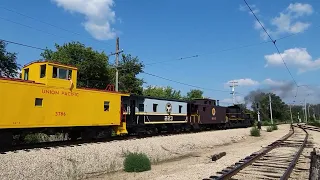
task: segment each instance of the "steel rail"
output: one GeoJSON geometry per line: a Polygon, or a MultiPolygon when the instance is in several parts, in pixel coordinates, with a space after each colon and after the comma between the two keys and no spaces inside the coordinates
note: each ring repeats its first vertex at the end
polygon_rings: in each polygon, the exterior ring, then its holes
{"type": "Polygon", "coordinates": [[[315,126],[309,126],[311,125],[308,126],[303,124],[299,124],[298,126],[302,126],[303,128],[308,130],[320,132],[320,128],[315,126]]]}
{"type": "Polygon", "coordinates": [[[294,159],[293,159],[283,175],[280,179],[283,180],[287,180],[290,176],[290,175],[292,172],[296,164],[297,163],[299,158],[307,143],[309,133],[308,135],[308,133],[304,128],[299,125],[298,125],[306,134],[305,138],[303,143],[299,149],[299,150],[295,155],[294,159]]]}
{"type": "Polygon", "coordinates": [[[265,149],[260,152],[251,154],[248,158],[247,156],[244,160],[241,160],[246,162],[240,164],[235,163],[236,167],[232,169],[224,174],[218,177],[210,176],[209,179],[202,179],[204,180],[208,180],[213,179],[222,180],[229,179],[240,171],[246,167],[250,165],[258,159],[275,148],[281,143],[290,137],[294,134],[294,129],[292,124],[290,125],[291,129],[289,133],[278,140],[272,143],[265,148],[267,149],[265,149]]]}

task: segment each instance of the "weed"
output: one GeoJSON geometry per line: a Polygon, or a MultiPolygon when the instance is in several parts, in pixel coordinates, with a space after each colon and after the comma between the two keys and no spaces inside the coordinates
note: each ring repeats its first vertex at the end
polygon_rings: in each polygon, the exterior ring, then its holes
{"type": "Polygon", "coordinates": [[[142,153],[136,153],[138,152],[132,153],[131,152],[127,154],[126,155],[124,162],[124,170],[127,172],[139,172],[151,170],[151,164],[150,160],[147,155],[146,155],[142,153]]]}
{"type": "Polygon", "coordinates": [[[256,127],[252,127],[250,131],[252,137],[253,136],[257,136],[255,137],[260,136],[260,130],[256,127]]]}
{"type": "Polygon", "coordinates": [[[273,127],[272,126],[268,126],[267,128],[267,132],[272,132],[273,131],[273,127]]]}

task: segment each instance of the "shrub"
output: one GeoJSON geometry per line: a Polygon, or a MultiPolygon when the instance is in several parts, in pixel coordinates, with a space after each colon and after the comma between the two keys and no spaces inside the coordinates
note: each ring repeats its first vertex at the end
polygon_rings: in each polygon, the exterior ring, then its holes
{"type": "Polygon", "coordinates": [[[136,153],[138,152],[133,153],[129,152],[126,156],[124,162],[124,170],[127,172],[140,172],[144,171],[151,170],[151,163],[149,159],[146,154],[140,153],[136,153]]]}
{"type": "Polygon", "coordinates": [[[320,122],[318,121],[312,121],[310,122],[309,120],[308,124],[314,126],[320,127],[320,122]]]}
{"type": "Polygon", "coordinates": [[[256,127],[252,127],[250,132],[251,134],[251,136],[260,136],[260,130],[256,127]]]}
{"type": "Polygon", "coordinates": [[[276,124],[273,124],[272,126],[273,130],[278,130],[278,128],[276,124]]]}
{"type": "Polygon", "coordinates": [[[273,127],[272,126],[268,126],[267,128],[267,132],[272,132],[273,131],[273,127]]]}
{"type": "Polygon", "coordinates": [[[268,121],[262,121],[261,125],[262,123],[262,126],[270,126],[272,124],[268,121]]]}

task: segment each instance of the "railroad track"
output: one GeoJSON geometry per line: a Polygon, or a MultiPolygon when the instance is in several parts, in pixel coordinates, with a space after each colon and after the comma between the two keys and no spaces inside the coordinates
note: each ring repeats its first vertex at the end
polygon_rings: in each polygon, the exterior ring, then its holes
{"type": "Polygon", "coordinates": [[[296,164],[302,162],[304,158],[299,158],[303,151],[305,146],[307,145],[308,135],[307,131],[300,126],[291,125],[291,129],[289,133],[280,139],[276,141],[259,151],[254,153],[247,157],[217,173],[217,176],[211,176],[202,180],[225,179],[288,179],[290,175],[294,169],[296,164]]]}
{"type": "Polygon", "coordinates": [[[320,132],[320,128],[315,126],[308,125],[304,124],[299,124],[297,125],[307,130],[315,131],[320,132]]]}

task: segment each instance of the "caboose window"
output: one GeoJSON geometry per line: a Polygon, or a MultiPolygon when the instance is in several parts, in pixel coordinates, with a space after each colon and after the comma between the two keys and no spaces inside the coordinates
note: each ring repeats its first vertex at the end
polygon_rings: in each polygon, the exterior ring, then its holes
{"type": "Polygon", "coordinates": [[[144,104],[139,104],[139,108],[138,106],[139,109],[139,112],[144,112],[144,104]]]}
{"type": "Polygon", "coordinates": [[[67,79],[67,70],[65,69],[59,68],[59,78],[62,79],[67,79]]]}
{"type": "Polygon", "coordinates": [[[104,101],[104,111],[109,111],[109,106],[110,102],[108,101],[104,101]]]}
{"type": "Polygon", "coordinates": [[[153,104],[153,112],[157,112],[157,108],[158,104],[153,104]]]}
{"type": "Polygon", "coordinates": [[[29,70],[29,68],[28,68],[24,70],[24,80],[28,80],[29,70]]]}
{"type": "Polygon", "coordinates": [[[35,98],[35,106],[42,106],[42,104],[43,98],[35,98]]]}
{"type": "Polygon", "coordinates": [[[179,113],[183,112],[182,111],[182,105],[179,105],[179,113]]]}
{"type": "Polygon", "coordinates": [[[206,109],[206,107],[203,107],[203,111],[207,110],[206,109]]]}
{"type": "Polygon", "coordinates": [[[44,78],[46,75],[46,64],[42,65],[40,67],[40,78],[44,78]]]}
{"type": "Polygon", "coordinates": [[[70,70],[62,68],[53,67],[53,75],[52,77],[54,78],[65,79],[67,80],[70,75],[70,79],[72,76],[72,70],[70,70]]]}
{"type": "Polygon", "coordinates": [[[58,68],[54,67],[53,68],[53,72],[52,76],[53,78],[57,78],[58,72],[58,68]]]}

